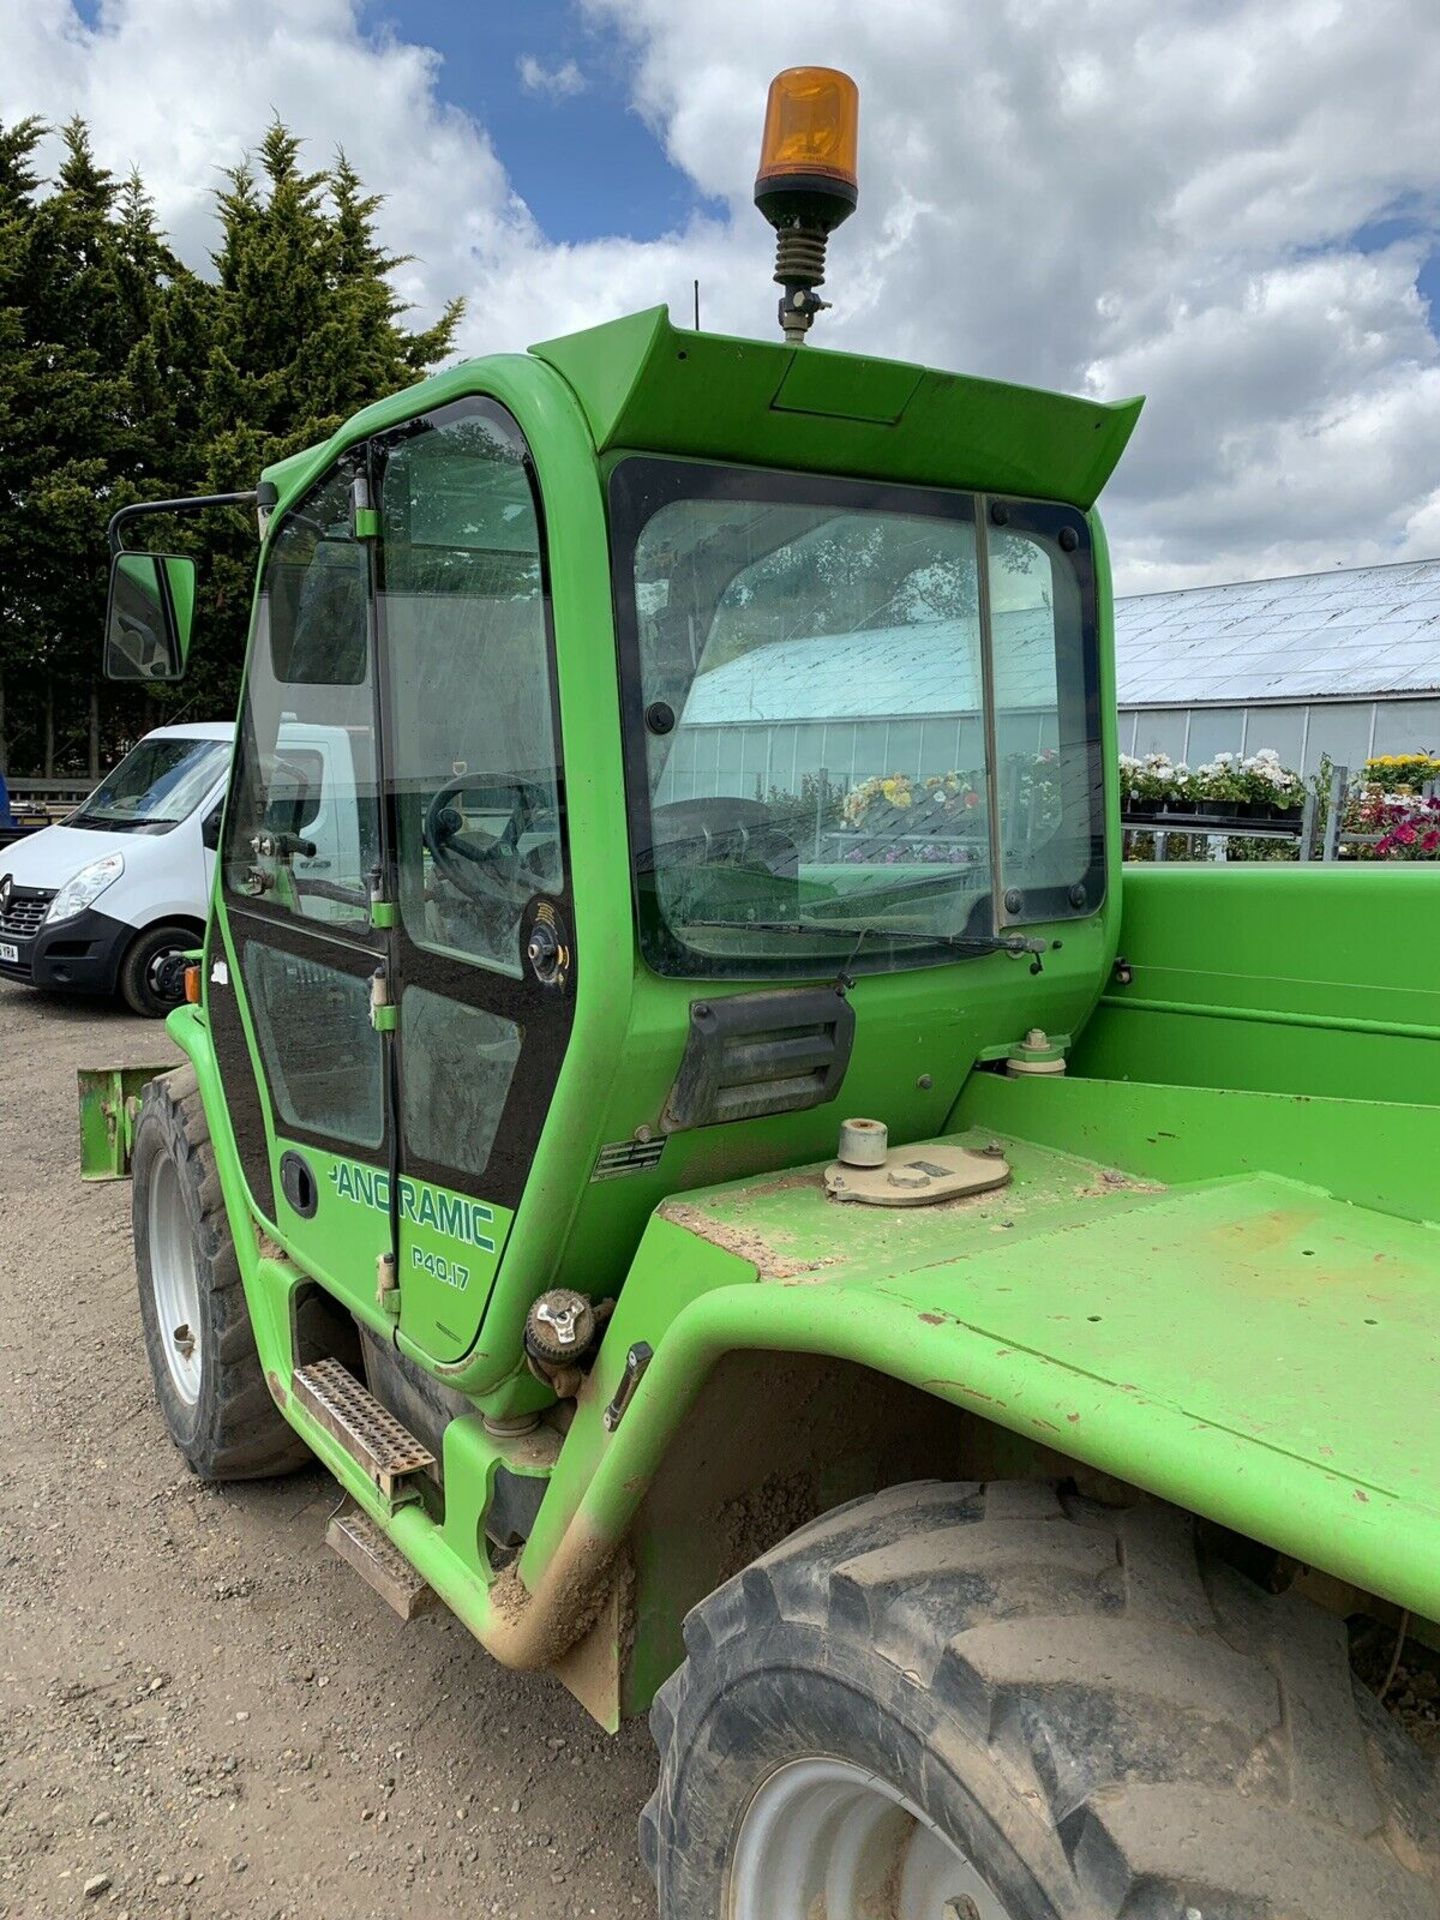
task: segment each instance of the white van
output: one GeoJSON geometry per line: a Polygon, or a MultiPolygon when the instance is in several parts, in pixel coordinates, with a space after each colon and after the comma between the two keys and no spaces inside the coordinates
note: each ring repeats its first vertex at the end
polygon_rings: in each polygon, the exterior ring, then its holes
{"type": "Polygon", "coordinates": [[[162,727],[146,735],[78,809],[64,821],[11,845],[0,858],[0,977],[44,988],[120,994],[136,1013],[159,1017],[177,1002],[174,993],[162,993],[162,967],[174,955],[199,944],[207,911],[214,857],[202,839],[206,817],[222,805],[234,731],[233,722],[162,727]]]}
{"type": "MultiPolygon", "coordinates": [[[[147,733],[74,814],[0,851],[0,977],[40,988],[120,995],[135,1013],[160,1018],[178,1002],[182,975],[165,963],[202,942],[235,727],[229,722],[168,726],[147,733]]],[[[314,797],[304,827],[314,840],[314,856],[296,864],[344,879],[359,867],[359,849],[330,845],[338,826],[328,795],[353,780],[348,738],[343,729],[282,725],[281,739],[314,797]]]]}

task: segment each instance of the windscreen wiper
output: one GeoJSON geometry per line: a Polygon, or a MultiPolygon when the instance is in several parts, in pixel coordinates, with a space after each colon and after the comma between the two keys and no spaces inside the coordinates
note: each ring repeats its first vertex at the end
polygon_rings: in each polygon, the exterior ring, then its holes
{"type": "Polygon", "coordinates": [[[163,816],[126,815],[111,817],[82,811],[72,816],[66,824],[77,825],[98,830],[121,832],[147,829],[158,825],[172,826],[178,823],[163,816]]]}
{"type": "Polygon", "coordinates": [[[841,976],[858,955],[861,945],[869,938],[900,939],[945,946],[953,951],[970,954],[1004,952],[1018,957],[1030,954],[1034,959],[1033,972],[1041,972],[1041,958],[1051,947],[1050,941],[1018,934],[978,935],[952,934],[890,927],[872,924],[858,926],[834,922],[745,920],[685,921],[686,926],[713,929],[772,931],[786,933],[832,933],[853,938],[856,942],[841,976]]]}

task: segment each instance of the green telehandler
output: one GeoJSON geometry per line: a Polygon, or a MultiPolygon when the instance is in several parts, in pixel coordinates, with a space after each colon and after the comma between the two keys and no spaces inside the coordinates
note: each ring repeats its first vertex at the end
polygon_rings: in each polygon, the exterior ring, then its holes
{"type": "MultiPolygon", "coordinates": [[[[1435,1647],[1440,1611],[1440,1240],[1436,1240],[1440,990],[1428,969],[1440,898],[1423,870],[1257,865],[1121,871],[1110,577],[1096,502],[1140,411],[807,346],[831,231],[855,204],[853,84],[826,69],[792,69],[773,86],[756,200],[776,229],[782,344],[675,329],[661,309],[455,368],[383,401],[258,481],[259,581],[211,917],[169,1028],[188,1065],[99,1083],[88,1118],[88,1170],[132,1173],[140,1307],[157,1394],[174,1443],[202,1477],[266,1478],[318,1457],[347,1495],[330,1540],[406,1618],[438,1598],[504,1663],[558,1674],[606,1728],[648,1708],[661,1758],[640,1838],[664,1920],[1426,1920],[1440,1913],[1440,1803],[1426,1756],[1352,1669],[1351,1639],[1435,1647]]],[[[119,515],[107,655],[118,677],[166,681],[183,670],[196,587],[190,562],[125,545],[136,517],[119,515]]]]}

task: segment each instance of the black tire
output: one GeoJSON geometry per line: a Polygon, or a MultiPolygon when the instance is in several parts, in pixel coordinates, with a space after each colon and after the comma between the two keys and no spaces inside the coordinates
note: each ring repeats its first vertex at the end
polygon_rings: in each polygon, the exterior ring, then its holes
{"type": "Polygon", "coordinates": [[[169,1434],[194,1472],[207,1481],[241,1480],[292,1473],[314,1457],[277,1410],[266,1384],[256,1346],[200,1093],[193,1068],[183,1067],[146,1085],[137,1123],[132,1158],[133,1232],[143,1334],[156,1393],[169,1434]],[[157,1192],[170,1191],[168,1169],[155,1170],[162,1159],[172,1167],[193,1250],[198,1306],[195,1325],[186,1323],[199,1366],[198,1392],[188,1400],[177,1385],[166,1350],[177,1330],[160,1326],[152,1263],[151,1213],[157,1192]]]}
{"type": "Polygon", "coordinates": [[[727,1875],[737,1831],[759,1785],[787,1762],[826,1754],[874,1770],[965,1853],[1015,1920],[1435,1920],[1440,1913],[1440,1812],[1433,1778],[1418,1751],[1350,1674],[1345,1626],[1297,1596],[1271,1597],[1197,1548],[1190,1519],[1159,1504],[1102,1510],[1037,1482],[982,1486],[919,1483],[850,1504],[803,1529],[705,1600],[686,1620],[687,1661],[660,1691],[650,1718],[661,1756],[659,1787],[641,1819],[641,1846],[656,1877],[661,1920],[722,1920],[730,1914],[727,1875]]]}
{"type": "Polygon", "coordinates": [[[160,992],[157,971],[164,959],[196,949],[203,936],[182,925],[163,924],[143,929],[131,942],[121,961],[117,977],[118,992],[129,1009],[141,1017],[162,1018],[183,1001],[183,978],[177,970],[177,987],[168,995],[160,992]]]}

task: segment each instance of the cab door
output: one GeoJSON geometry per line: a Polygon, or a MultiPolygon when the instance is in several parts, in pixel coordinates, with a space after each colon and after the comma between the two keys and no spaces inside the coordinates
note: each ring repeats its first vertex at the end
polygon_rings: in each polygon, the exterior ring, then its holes
{"type": "Polygon", "coordinates": [[[393,982],[397,1013],[398,1271],[401,1331],[423,1352],[441,1361],[459,1360],[474,1344],[530,1172],[570,1035],[576,971],[543,515],[533,464],[517,423],[492,400],[471,397],[408,423],[373,442],[373,479],[380,520],[376,605],[388,811],[394,870],[393,982]]]}
{"type": "Polygon", "coordinates": [[[309,1271],[342,1299],[374,1309],[378,1257],[391,1247],[390,1168],[394,1142],[387,1038],[373,1011],[389,977],[389,936],[372,906],[388,857],[380,796],[370,527],[360,517],[368,496],[368,448],[348,452],[290,509],[272,535],[259,591],[221,852],[224,925],[212,932],[207,958],[207,1011],[243,1170],[257,1209],[309,1271]]]}

